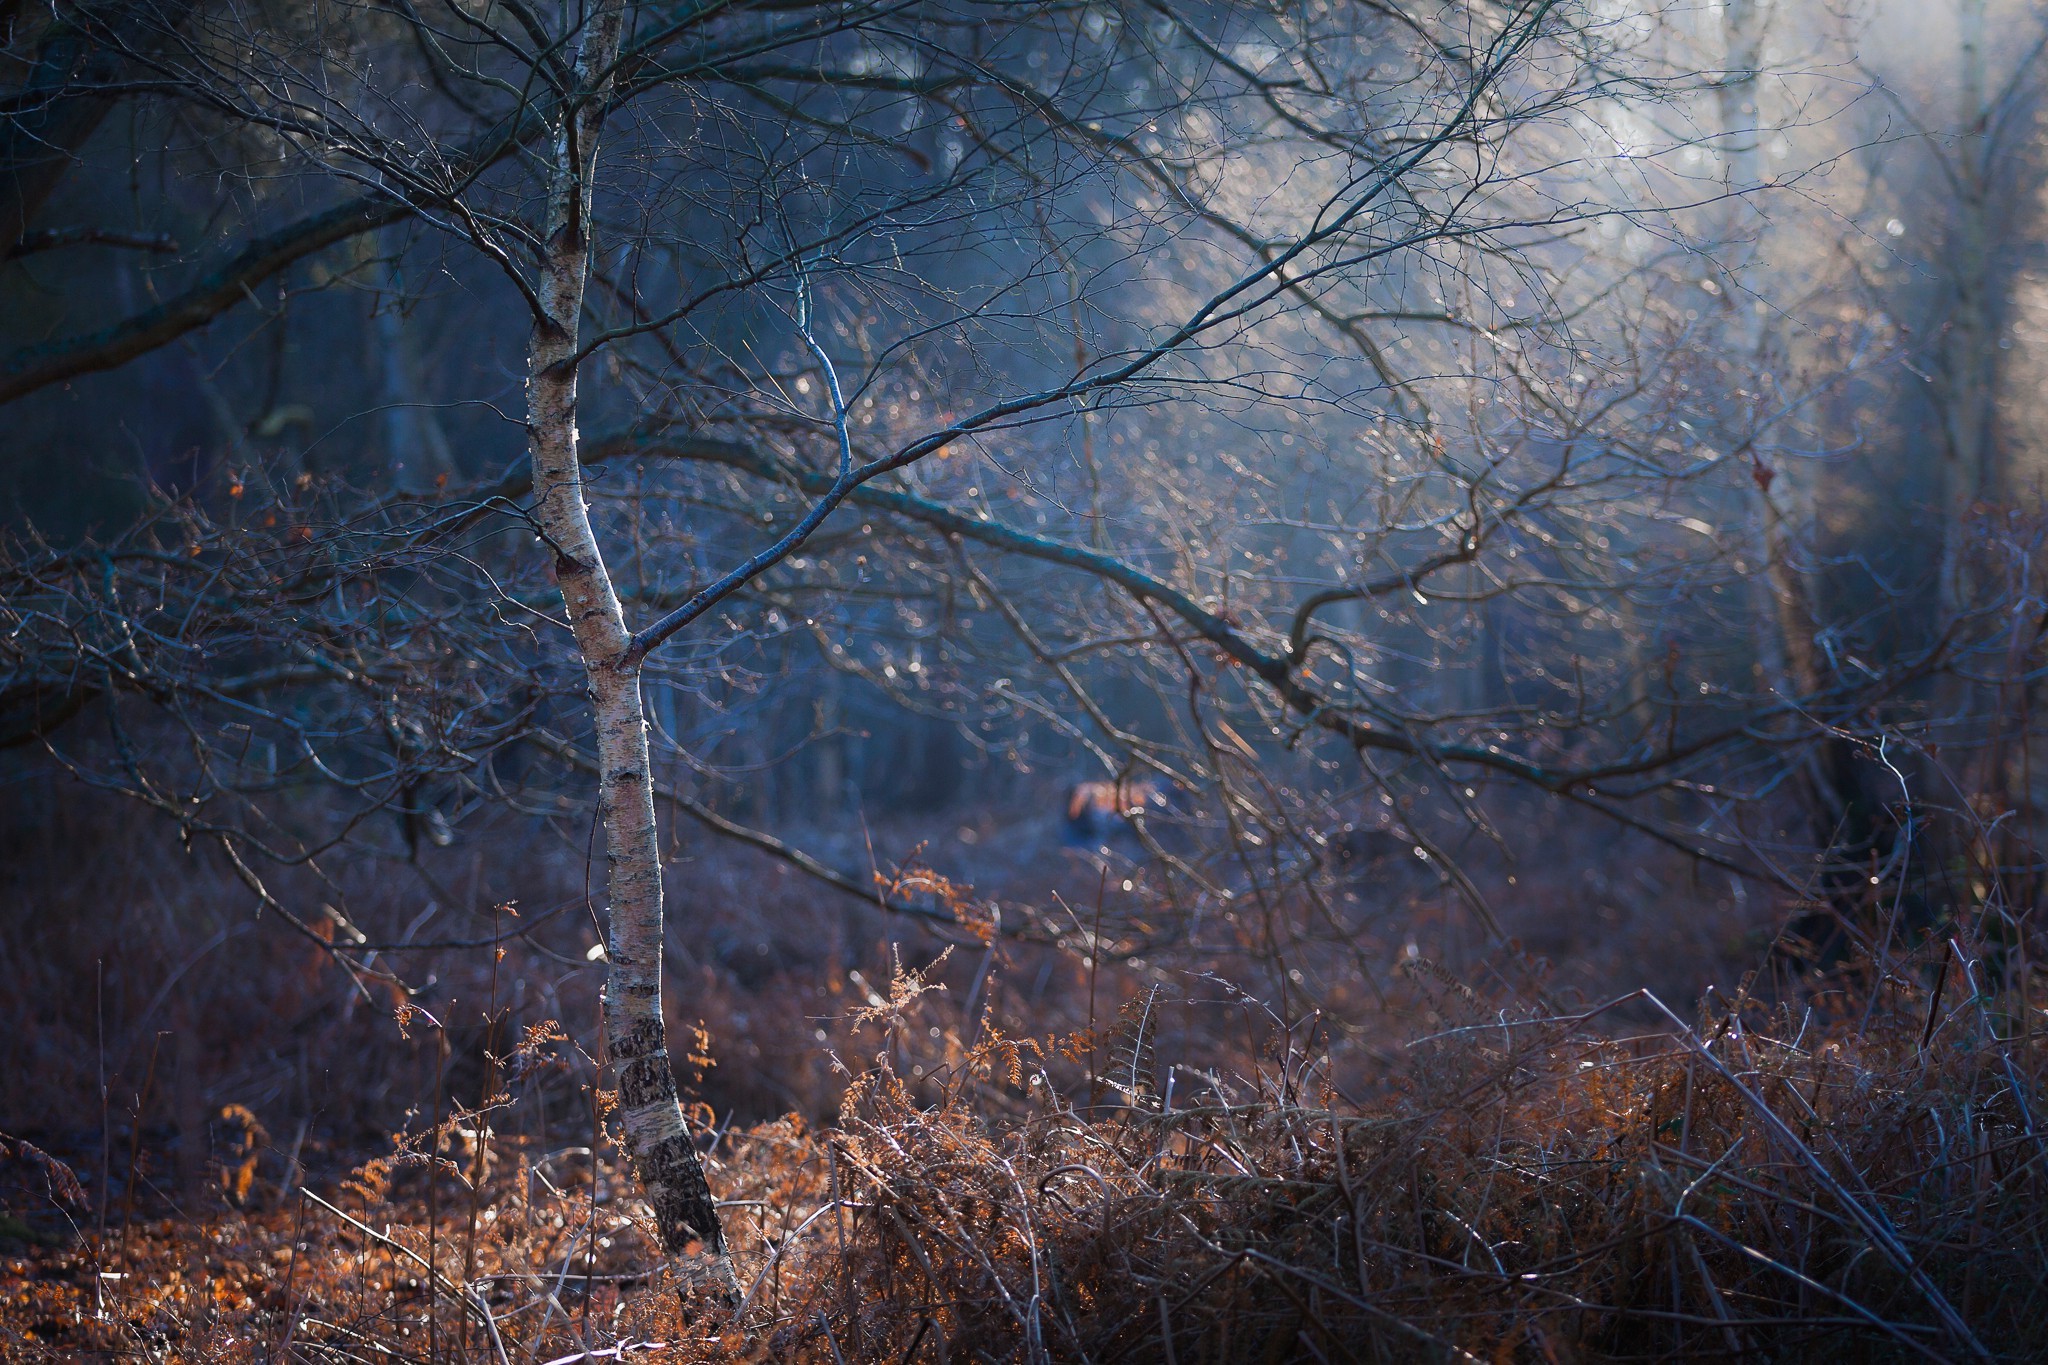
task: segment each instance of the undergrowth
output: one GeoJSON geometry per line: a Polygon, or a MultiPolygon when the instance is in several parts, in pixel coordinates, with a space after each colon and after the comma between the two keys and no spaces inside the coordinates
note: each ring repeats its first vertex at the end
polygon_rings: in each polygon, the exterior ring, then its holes
{"type": "MultiPolygon", "coordinates": [[[[1411,972],[1434,1022],[1371,1094],[1342,1095],[1303,1030],[1271,1020],[1263,1062],[1227,1076],[1163,1064],[1148,1032],[1154,997],[1140,996],[1096,1034],[1023,1039],[951,1022],[908,975],[862,1021],[869,1029],[930,1044],[917,1080],[902,1074],[900,1045],[850,1073],[838,1122],[814,1128],[794,1117],[744,1130],[706,1130],[746,1300],[732,1316],[677,1303],[608,1144],[553,1146],[509,1134],[508,1100],[447,1116],[332,1188],[243,1188],[243,1206],[207,1218],[110,1220],[41,1165],[50,1199],[72,1203],[79,1233],[53,1246],[18,1246],[0,1289],[0,1353],[10,1360],[427,1361],[1035,1361],[1802,1359],[2042,1359],[2048,1352],[2048,1198],[2044,1198],[2043,1047],[2035,1004],[1981,987],[1985,964],[1948,949],[1864,999],[1847,992],[1792,1006],[1713,995],[1687,1020],[1642,994],[1572,1014],[1411,972]],[[1620,1019],[1654,1021],[1616,1037],[1620,1019]]],[[[544,1029],[506,1063],[545,1065],[544,1029]]]]}

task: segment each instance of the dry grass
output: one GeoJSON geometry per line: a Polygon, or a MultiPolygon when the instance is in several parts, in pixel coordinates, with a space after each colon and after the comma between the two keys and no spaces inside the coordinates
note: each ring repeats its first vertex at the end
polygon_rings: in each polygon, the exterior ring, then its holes
{"type": "MultiPolygon", "coordinates": [[[[1269,1026],[1256,1064],[1228,1079],[1160,1066],[1141,997],[1097,1036],[1019,1041],[960,1025],[958,1008],[907,978],[862,1024],[892,1043],[849,1084],[839,1122],[814,1131],[795,1118],[720,1137],[713,1151],[750,1301],[738,1320],[687,1319],[665,1290],[614,1170],[578,1149],[486,1136],[475,1114],[445,1121],[431,1188],[423,1138],[333,1191],[256,1192],[263,1208],[91,1236],[7,1262],[0,1346],[9,1359],[406,1360],[547,1361],[602,1349],[650,1359],[815,1361],[1814,1358],[2040,1359],[2048,1349],[2048,1188],[2044,1188],[2044,1048],[2013,999],[1949,981],[1940,1004],[1895,980],[1869,1014],[1713,1000],[1695,1030],[1640,996],[1628,1004],[1663,1021],[1631,1039],[1599,1031],[1618,1011],[1565,1017],[1416,972],[1410,1004],[1439,1021],[1371,1095],[1347,1101],[1324,1081],[1324,1060],[1269,1026]],[[924,1078],[898,1074],[904,1040],[922,1040],[924,1078]]],[[[548,1065],[542,1042],[509,1069],[548,1065]]]]}
{"type": "MultiPolygon", "coordinates": [[[[689,932],[669,965],[678,1056],[702,1020],[717,1064],[683,1066],[703,1124],[749,1303],[736,1320],[685,1315],[665,1287],[575,1042],[597,984],[577,840],[495,871],[524,885],[528,939],[402,958],[425,1010],[400,1037],[389,1002],[353,993],[316,944],[249,923],[233,882],[87,810],[51,805],[19,847],[95,847],[85,867],[37,855],[1,869],[0,1126],[71,1162],[78,1180],[19,1142],[0,1152],[0,1359],[546,1363],[608,1350],[629,1360],[1088,1361],[2048,1358],[2044,985],[2013,932],[1957,937],[1826,993],[1712,994],[1675,1015],[1644,991],[1590,1009],[1569,1003],[1595,980],[1730,980],[1729,961],[1758,959],[1736,919],[1706,907],[1670,927],[1680,897],[1577,886],[1568,856],[1548,890],[1533,876],[1502,917],[1553,934],[1554,972],[1513,952],[1456,951],[1456,928],[1418,903],[1380,915],[1344,908],[1287,942],[1246,921],[1205,955],[1094,960],[1105,912],[1081,896],[1066,944],[969,946],[948,960],[895,957],[886,918],[711,858],[689,865],[689,932]],[[1265,969],[1274,1012],[1224,980],[1265,969]],[[1450,948],[1454,972],[1413,953],[1450,948]]],[[[410,870],[365,866],[349,891],[359,922],[382,939],[491,936],[504,920],[449,907],[425,920],[410,870]]],[[[1142,898],[1109,888],[1108,924],[1145,920],[1142,898]]]]}

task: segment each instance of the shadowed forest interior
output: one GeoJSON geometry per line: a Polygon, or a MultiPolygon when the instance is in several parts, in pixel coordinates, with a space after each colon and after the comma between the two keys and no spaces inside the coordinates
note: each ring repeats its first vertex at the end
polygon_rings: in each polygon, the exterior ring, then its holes
{"type": "Polygon", "coordinates": [[[2048,715],[2048,68],[2048,18],[2019,0],[1215,0],[736,0],[0,0],[0,1357],[276,1362],[2039,1359],[2048,1354],[2048,715]]]}

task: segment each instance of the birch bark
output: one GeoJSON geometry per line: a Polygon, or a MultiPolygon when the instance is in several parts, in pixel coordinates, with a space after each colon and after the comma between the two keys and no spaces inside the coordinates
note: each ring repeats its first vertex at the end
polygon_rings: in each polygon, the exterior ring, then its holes
{"type": "Polygon", "coordinates": [[[666,1044],[660,981],[664,903],[647,731],[642,706],[640,669],[623,609],[596,538],[583,488],[576,427],[579,327],[591,248],[589,222],[597,142],[623,28],[624,0],[599,0],[589,9],[576,67],[576,88],[552,143],[544,254],[536,294],[539,305],[530,347],[528,422],[538,525],[551,551],[570,626],[588,676],[600,769],[600,804],[608,866],[608,974],[604,994],[605,1027],[628,1157],[653,1211],[660,1247],[686,1293],[705,1290],[730,1303],[736,1291],[717,1211],[682,1113],[666,1044]]]}

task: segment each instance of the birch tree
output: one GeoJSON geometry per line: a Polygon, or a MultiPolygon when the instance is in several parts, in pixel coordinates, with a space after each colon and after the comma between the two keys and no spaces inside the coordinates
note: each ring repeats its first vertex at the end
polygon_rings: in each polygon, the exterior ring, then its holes
{"type": "Polygon", "coordinates": [[[679,1102],[662,1009],[663,890],[651,760],[640,680],[641,660],[590,519],[578,442],[578,385],[585,294],[593,241],[591,214],[602,124],[615,86],[626,0],[597,0],[584,16],[572,74],[549,145],[545,211],[529,366],[527,426],[531,448],[534,521],[547,547],[588,686],[597,741],[598,801],[607,857],[608,970],[604,992],[606,1038],[628,1155],[652,1210],[657,1240],[688,1291],[705,1286],[724,1299],[737,1293],[716,1208],[679,1102]]]}

